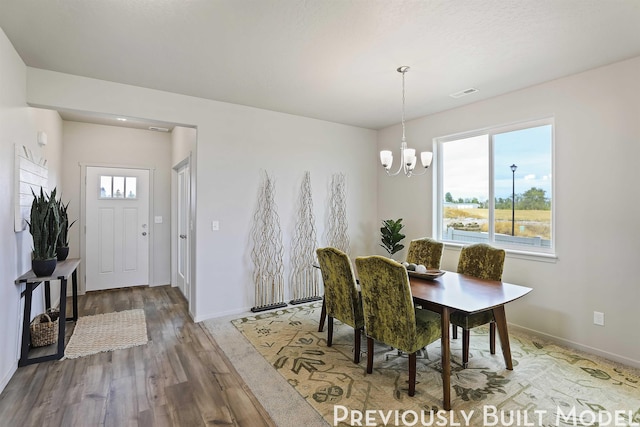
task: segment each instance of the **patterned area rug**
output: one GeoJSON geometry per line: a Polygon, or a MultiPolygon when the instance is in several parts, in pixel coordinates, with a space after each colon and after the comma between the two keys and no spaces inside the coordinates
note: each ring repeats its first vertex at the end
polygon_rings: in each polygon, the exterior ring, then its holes
{"type": "Polygon", "coordinates": [[[65,349],[65,359],[71,359],[98,353],[133,347],[148,343],[147,330],[144,310],[136,309],[90,316],[79,317],[70,340],[65,349]]]}
{"type": "Polygon", "coordinates": [[[416,394],[413,398],[407,395],[408,368],[406,355],[376,342],[373,373],[366,376],[366,341],[363,336],[363,352],[360,364],[352,363],[353,329],[334,321],[334,340],[332,348],[326,347],[326,332],[317,332],[321,303],[316,302],[232,320],[232,324],[248,339],[257,350],[330,425],[338,425],[531,426],[615,426],[640,425],[640,371],[594,356],[548,342],[538,337],[520,332],[509,331],[514,367],[513,371],[506,370],[498,341],[496,356],[489,353],[488,328],[477,328],[472,332],[470,361],[467,370],[461,367],[461,338],[452,341],[452,411],[443,411],[440,353],[439,341],[428,346],[427,350],[419,353],[416,394]]]}

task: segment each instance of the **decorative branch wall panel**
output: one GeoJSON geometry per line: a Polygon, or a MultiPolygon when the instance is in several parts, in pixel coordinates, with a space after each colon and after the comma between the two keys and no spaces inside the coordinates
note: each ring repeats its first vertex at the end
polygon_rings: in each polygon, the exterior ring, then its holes
{"type": "Polygon", "coordinates": [[[329,224],[327,236],[328,240],[328,246],[336,248],[348,254],[350,250],[350,243],[348,233],[348,225],[346,213],[346,182],[344,173],[336,173],[332,175],[330,200],[329,207],[330,211],[329,216],[329,224]]]}
{"type": "Polygon", "coordinates": [[[290,303],[294,304],[321,299],[319,295],[319,284],[318,269],[313,266],[317,261],[315,251],[317,247],[315,220],[313,209],[312,193],[310,179],[310,172],[306,171],[303,180],[300,193],[298,216],[296,226],[292,247],[292,256],[291,263],[292,267],[291,282],[291,287],[293,299],[290,303]]]}
{"type": "Polygon", "coordinates": [[[282,235],[279,218],[275,201],[275,184],[265,171],[263,182],[259,190],[257,207],[255,212],[252,233],[253,246],[251,256],[254,266],[255,305],[251,310],[255,312],[286,306],[284,302],[284,272],[282,235]]]}

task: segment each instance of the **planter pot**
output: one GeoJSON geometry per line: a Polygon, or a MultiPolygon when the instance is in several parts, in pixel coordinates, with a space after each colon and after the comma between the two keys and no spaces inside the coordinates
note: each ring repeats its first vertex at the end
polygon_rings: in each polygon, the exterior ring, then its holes
{"type": "Polygon", "coordinates": [[[69,252],[69,247],[59,247],[56,249],[57,261],[63,261],[67,259],[69,252]]]}
{"type": "Polygon", "coordinates": [[[56,267],[57,261],[58,260],[55,258],[44,260],[40,260],[32,259],[32,269],[34,273],[38,277],[43,277],[50,276],[54,271],[56,267]]]}

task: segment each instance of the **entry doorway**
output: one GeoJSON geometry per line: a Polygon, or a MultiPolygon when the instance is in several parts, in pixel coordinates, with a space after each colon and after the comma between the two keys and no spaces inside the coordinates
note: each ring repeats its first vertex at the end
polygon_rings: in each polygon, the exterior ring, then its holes
{"type": "Polygon", "coordinates": [[[102,290],[123,287],[149,284],[149,266],[150,234],[149,219],[150,199],[150,170],[143,169],[87,166],[84,192],[85,206],[85,244],[86,272],[85,287],[86,291],[102,290]]]}

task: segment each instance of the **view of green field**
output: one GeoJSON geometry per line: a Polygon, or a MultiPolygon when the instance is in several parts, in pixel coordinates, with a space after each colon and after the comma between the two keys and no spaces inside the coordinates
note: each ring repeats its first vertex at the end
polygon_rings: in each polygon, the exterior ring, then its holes
{"type": "MultiPolygon", "coordinates": [[[[515,224],[514,231],[516,236],[529,237],[534,237],[538,236],[544,239],[551,239],[551,210],[515,210],[515,224]]],[[[488,232],[488,217],[489,213],[488,209],[472,208],[474,209],[461,209],[446,207],[444,209],[444,216],[445,226],[453,225],[455,228],[468,229],[469,224],[477,223],[479,227],[479,231],[488,232]]],[[[495,209],[495,233],[511,235],[512,225],[512,211],[509,209],[495,209]]]]}

